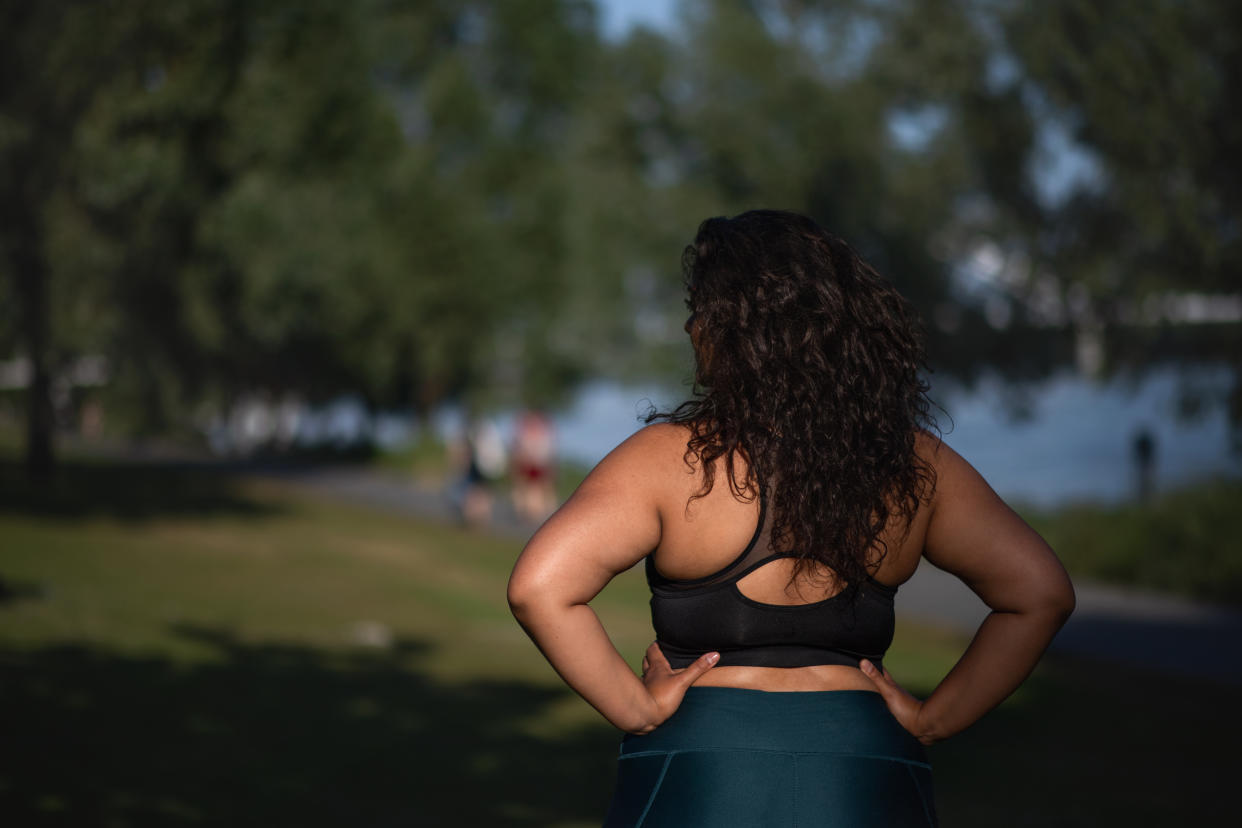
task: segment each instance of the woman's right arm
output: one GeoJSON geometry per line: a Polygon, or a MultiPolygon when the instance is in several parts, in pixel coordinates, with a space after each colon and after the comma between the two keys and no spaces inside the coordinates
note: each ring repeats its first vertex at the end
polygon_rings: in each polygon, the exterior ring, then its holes
{"type": "Polygon", "coordinates": [[[900,688],[886,672],[880,673],[869,663],[863,668],[876,684],[898,721],[926,745],[962,731],[1007,697],[1028,676],[1075,606],[1074,591],[1064,568],[1045,541],[1000,499],[977,471],[940,441],[927,441],[937,480],[923,554],[933,564],[961,578],[991,609],[962,657],[926,700],[920,702],[900,688]]]}
{"type": "Polygon", "coordinates": [[[508,600],[516,618],[562,678],[616,727],[631,733],[646,733],[661,723],[679,706],[686,689],[715,663],[714,653],[706,654],[685,670],[672,671],[657,650],[648,652],[649,668],[640,680],[617,651],[589,603],[615,575],[632,567],[660,543],[661,533],[659,502],[667,474],[684,474],[684,439],[664,426],[645,428],[617,448],[594,469],[574,494],[534,535],[519,557],[508,585],[508,600]]]}

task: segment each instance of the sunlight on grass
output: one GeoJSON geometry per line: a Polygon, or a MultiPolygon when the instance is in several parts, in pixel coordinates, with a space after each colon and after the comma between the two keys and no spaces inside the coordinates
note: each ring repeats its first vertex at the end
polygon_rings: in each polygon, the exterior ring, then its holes
{"type": "MultiPolygon", "coordinates": [[[[408,820],[416,798],[433,824],[596,825],[611,788],[617,734],[563,685],[509,615],[503,590],[521,543],[313,498],[283,483],[206,478],[189,487],[120,471],[110,493],[60,492],[51,509],[0,510],[0,704],[10,714],[3,727],[18,756],[52,756],[38,747],[51,739],[69,759],[0,767],[0,814],[9,824],[92,823],[88,811],[136,824],[185,818],[208,824],[235,824],[239,814],[284,814],[295,796],[303,826],[356,824],[358,801],[367,801],[374,822],[408,820]],[[131,790],[133,772],[148,782],[129,798],[92,806],[98,791],[131,790]],[[252,784],[275,774],[276,786],[252,784]]],[[[1236,720],[1215,718],[1230,702],[1230,688],[1194,685],[1196,704],[1184,703],[1190,682],[1052,658],[1012,699],[969,731],[931,750],[945,825],[1121,825],[1185,816],[1185,801],[1202,801],[1232,760],[1227,751],[1198,749],[1200,732],[1220,732],[1223,747],[1239,735],[1236,720]],[[1090,782],[1099,767],[1124,768],[1143,784],[1097,790],[1090,782]],[[1050,799],[1041,792],[1045,776],[1066,792],[1050,799]],[[1193,755],[1174,768],[1166,757],[1193,755]]],[[[903,621],[885,665],[916,694],[929,693],[967,644],[962,635],[903,621]]],[[[653,637],[641,566],[619,576],[592,605],[633,667],[653,637]]],[[[90,470],[91,486],[111,478],[90,470]]]]}

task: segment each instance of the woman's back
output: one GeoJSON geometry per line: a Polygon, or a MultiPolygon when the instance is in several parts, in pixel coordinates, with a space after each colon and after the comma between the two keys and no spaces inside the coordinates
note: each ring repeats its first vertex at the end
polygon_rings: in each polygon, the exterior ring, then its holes
{"type": "MultiPolygon", "coordinates": [[[[709,590],[714,613],[748,613],[761,618],[772,608],[804,607],[802,619],[816,612],[826,625],[836,617],[822,604],[835,597],[835,603],[850,607],[859,597],[825,565],[812,563],[797,573],[796,557],[772,555],[766,547],[767,533],[760,532],[765,500],[770,505],[771,491],[761,495],[756,484],[738,494],[728,484],[717,485],[701,496],[703,473],[685,462],[689,429],[674,425],[656,425],[633,438],[634,461],[649,467],[644,477],[652,490],[661,528],[659,545],[651,552],[649,565],[660,582],[732,582],[744,600],[729,601],[733,589],[709,590]],[[749,550],[747,562],[738,557],[749,550]]],[[[853,666],[826,663],[799,667],[730,666],[727,659],[702,679],[699,684],[769,690],[874,689],[874,685],[853,666]]],[[[884,587],[896,588],[913,574],[922,552],[923,540],[932,512],[930,503],[919,509],[909,526],[894,525],[882,536],[887,548],[874,571],[873,592],[885,592],[884,587]]],[[[862,601],[862,610],[887,615],[891,635],[891,592],[887,604],[862,601]]],[[[737,479],[749,480],[749,471],[743,458],[734,458],[737,479]]],[[[726,480],[725,459],[717,459],[716,480],[726,480]]],[[[728,625],[729,619],[713,618],[696,621],[728,625]]],[[[701,601],[692,611],[702,615],[708,607],[701,601]]],[[[673,607],[689,602],[672,600],[673,607]]],[[[883,651],[870,655],[878,661],[883,651]]],[[[702,649],[720,649],[720,643],[702,649]]],[[[883,626],[882,618],[871,623],[883,626]]]]}
{"type": "MultiPolygon", "coordinates": [[[[696,498],[703,485],[702,473],[684,462],[689,430],[681,426],[661,425],[647,428],[652,434],[643,447],[653,452],[652,471],[661,476],[659,509],[663,535],[652,555],[661,574],[674,579],[698,579],[712,574],[727,566],[750,541],[756,529],[760,511],[759,492],[753,488],[738,495],[727,485],[714,486],[709,493],[696,498]]],[[[756,600],[776,604],[797,604],[821,600],[839,589],[828,570],[822,569],[817,577],[808,573],[791,586],[793,559],[784,557],[748,577],[742,591],[756,600]]],[[[880,582],[896,587],[909,578],[917,566],[932,509],[927,502],[920,507],[910,525],[894,519],[882,537],[887,549],[873,575],[880,582]]],[[[926,437],[919,439],[921,453],[930,461],[934,459],[934,438],[926,437]]],[[[734,459],[740,479],[750,478],[744,457],[734,459]]],[[[717,460],[716,480],[726,480],[724,457],[717,460]]]]}

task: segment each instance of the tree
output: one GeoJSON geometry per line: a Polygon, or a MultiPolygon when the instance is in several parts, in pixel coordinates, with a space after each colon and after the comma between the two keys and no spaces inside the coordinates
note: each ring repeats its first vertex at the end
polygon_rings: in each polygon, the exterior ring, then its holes
{"type": "Polygon", "coordinates": [[[589,0],[183,2],[54,0],[0,5],[0,351],[28,355],[34,371],[27,402],[29,468],[45,472],[51,463],[55,379],[78,353],[106,353],[113,366],[109,400],[145,431],[174,428],[202,405],[220,408],[256,389],[316,399],[358,390],[373,404],[411,406],[426,413],[448,398],[480,405],[556,402],[587,376],[686,375],[677,255],[702,217],[776,205],[809,213],[852,242],[906,293],[928,321],[933,366],[967,382],[985,372],[1036,380],[1074,361],[1076,339],[1104,342],[1107,366],[1146,365],[1163,358],[1232,360],[1242,386],[1238,324],[1187,328],[1162,309],[1180,295],[1237,292],[1239,129],[1229,107],[1238,87],[1238,11],[1206,0],[1099,4],[1070,0],[1033,4],[970,0],[917,3],[697,0],[684,4],[685,31],[673,36],[640,29],[619,42],[600,41],[589,0]],[[1048,187],[1047,162],[1058,139],[1089,173],[1048,187]]]}
{"type": "MultiPolygon", "coordinates": [[[[257,3],[68,3],[6,8],[7,56],[24,71],[6,72],[4,152],[8,284],[21,299],[15,324],[36,371],[28,397],[30,466],[45,473],[51,462],[52,410],[49,391],[58,362],[83,349],[106,352],[115,368],[110,392],[144,430],[168,429],[204,401],[222,405],[245,390],[291,391],[313,398],[359,389],[373,402],[430,405],[502,380],[511,356],[539,346],[562,291],[564,175],[555,148],[590,60],[592,21],[582,2],[479,3],[467,6],[396,2],[353,4],[267,0],[257,3]],[[85,327],[58,318],[84,302],[85,327]]],[[[577,355],[545,349],[571,372],[577,355]]]]}
{"type": "Polygon", "coordinates": [[[1017,60],[1026,94],[1048,123],[1060,126],[1091,162],[1093,173],[1058,203],[1046,205],[1032,244],[1037,256],[1082,295],[1080,322],[1101,329],[1110,361],[1117,366],[1143,366],[1171,359],[1231,363],[1235,373],[1232,408],[1234,422],[1242,428],[1242,326],[1237,323],[1185,325],[1178,296],[1238,294],[1242,273],[1242,178],[1236,162],[1242,143],[1235,102],[1242,91],[1242,15],[1235,3],[1153,1],[1094,3],[1060,0],[1016,9],[1005,21],[1006,44],[1017,60]]]}
{"type": "Polygon", "coordinates": [[[0,167],[4,189],[0,201],[0,262],[16,312],[9,317],[15,339],[29,362],[31,375],[27,397],[26,467],[34,478],[45,478],[51,469],[54,416],[52,401],[53,374],[64,355],[52,327],[54,289],[50,248],[58,238],[56,224],[69,233],[74,220],[67,215],[76,170],[68,163],[78,125],[92,106],[95,82],[118,71],[122,42],[104,4],[63,1],[34,4],[11,2],[0,5],[0,167]]]}

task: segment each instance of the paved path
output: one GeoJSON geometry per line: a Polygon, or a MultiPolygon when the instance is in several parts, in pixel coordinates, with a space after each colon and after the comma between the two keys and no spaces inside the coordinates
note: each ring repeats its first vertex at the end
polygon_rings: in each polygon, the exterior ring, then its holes
{"type": "MultiPolygon", "coordinates": [[[[1144,666],[1163,672],[1242,684],[1242,611],[1204,605],[1171,596],[1077,582],[1078,608],[1052,644],[1055,650],[1087,658],[1144,666]]],[[[267,472],[325,495],[424,518],[446,520],[454,514],[449,496],[415,486],[408,480],[365,469],[341,468],[267,472]]],[[[923,562],[915,576],[897,593],[898,618],[972,634],[988,610],[958,579],[923,562]]],[[[498,508],[496,532],[524,539],[532,529],[518,522],[506,508],[498,508]]]]}
{"type": "MultiPolygon", "coordinates": [[[[1052,644],[1054,650],[1088,658],[1142,665],[1164,672],[1242,684],[1242,612],[1229,608],[1208,606],[1161,594],[1076,582],[1077,609],[1052,644]]],[[[898,592],[897,605],[899,617],[928,622],[969,633],[979,626],[988,608],[956,578],[923,562],[915,576],[898,592]]]]}

